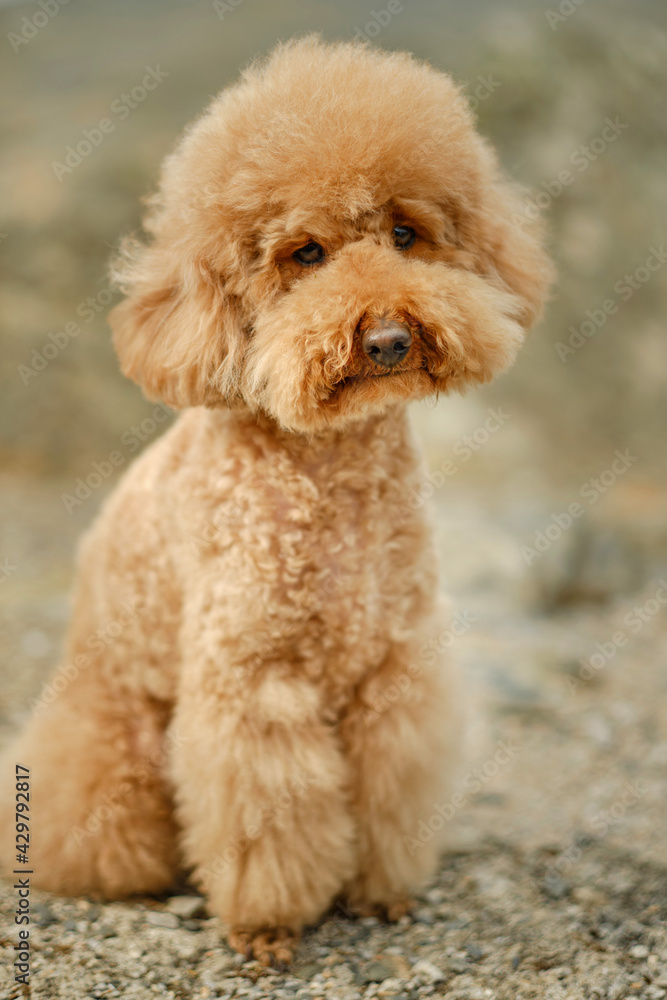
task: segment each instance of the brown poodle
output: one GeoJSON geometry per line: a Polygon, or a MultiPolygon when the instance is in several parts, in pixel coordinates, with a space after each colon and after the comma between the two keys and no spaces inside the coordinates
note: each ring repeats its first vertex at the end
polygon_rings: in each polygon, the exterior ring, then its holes
{"type": "MultiPolygon", "coordinates": [[[[5,773],[18,761],[31,771],[31,866],[35,885],[63,893],[111,897],[165,891],[186,871],[206,895],[210,911],[227,923],[231,945],[266,962],[288,960],[299,931],[343,897],[353,910],[396,916],[437,863],[437,839],[415,848],[416,832],[446,795],[447,776],[459,742],[460,704],[432,640],[443,628],[430,530],[408,501],[424,474],[408,425],[407,402],[489,380],[511,364],[546,295],[551,270],[536,233],[516,223],[521,202],[500,174],[494,153],[477,134],[468,104],[450,78],[402,53],[386,53],[358,43],[328,45],[310,36],[281,46],[215,99],[167,160],[146,220],[147,242],[128,242],[115,270],[126,297],[110,316],[122,369],[152,397],[186,412],[125,476],[83,542],[65,665],[52,680],[50,704],[37,711],[6,759],[5,773]]],[[[3,808],[2,851],[15,842],[11,802],[3,808]]]]}

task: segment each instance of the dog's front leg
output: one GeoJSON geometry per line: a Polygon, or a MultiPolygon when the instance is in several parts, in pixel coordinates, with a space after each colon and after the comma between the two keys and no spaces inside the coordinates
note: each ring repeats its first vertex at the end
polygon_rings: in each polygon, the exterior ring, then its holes
{"type": "Polygon", "coordinates": [[[251,671],[232,660],[231,648],[212,651],[201,638],[207,635],[206,623],[201,623],[188,651],[173,725],[175,750],[172,771],[184,853],[195,880],[207,895],[209,910],[228,924],[231,945],[267,964],[286,962],[291,958],[291,947],[301,928],[321,916],[353,873],[353,823],[349,812],[346,763],[333,731],[320,720],[317,691],[286,662],[255,663],[251,671]]]}
{"type": "Polygon", "coordinates": [[[341,731],[352,777],[353,801],[358,831],[357,871],[345,890],[347,904],[358,913],[377,913],[394,920],[409,908],[410,896],[435,870],[443,837],[434,836],[428,821],[440,818],[436,807],[448,797],[451,772],[458,754],[461,731],[461,709],[448,665],[440,659],[430,664],[412,650],[395,646],[380,669],[367,680],[345,719],[341,731]],[[428,839],[420,835],[423,828],[431,831],[428,839]]]}

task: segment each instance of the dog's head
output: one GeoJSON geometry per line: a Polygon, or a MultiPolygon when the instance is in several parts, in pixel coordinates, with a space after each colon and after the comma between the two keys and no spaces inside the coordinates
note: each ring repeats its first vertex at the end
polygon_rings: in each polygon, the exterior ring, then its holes
{"type": "Polygon", "coordinates": [[[285,429],[315,433],[384,410],[392,404],[489,380],[512,363],[525,331],[540,313],[552,272],[537,236],[524,221],[518,196],[499,174],[494,154],[477,134],[468,104],[451,79],[404,54],[382,52],[356,43],[327,45],[311,37],[279,46],[266,62],[252,67],[195,122],[164,166],[161,184],[145,222],[149,244],[128,243],[117,263],[118,282],[128,295],[110,316],[123,371],[169,405],[245,406],[268,413],[285,429]]]}

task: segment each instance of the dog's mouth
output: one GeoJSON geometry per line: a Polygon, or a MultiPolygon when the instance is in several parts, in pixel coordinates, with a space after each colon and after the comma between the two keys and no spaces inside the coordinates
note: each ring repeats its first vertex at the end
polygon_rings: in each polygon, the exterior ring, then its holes
{"type": "Polygon", "coordinates": [[[342,380],[342,384],[385,378],[394,378],[399,376],[419,369],[402,369],[398,370],[391,370],[383,372],[366,372],[358,374],[345,376],[342,380]]]}
{"type": "Polygon", "coordinates": [[[400,368],[386,371],[367,371],[351,373],[343,377],[332,386],[329,398],[330,402],[340,399],[340,396],[347,392],[362,391],[364,386],[368,387],[381,381],[385,386],[395,385],[397,389],[405,391],[414,386],[415,388],[426,380],[431,384],[435,384],[436,378],[428,369],[425,363],[418,366],[400,368]]]}
{"type": "Polygon", "coordinates": [[[378,367],[372,368],[365,366],[358,370],[352,371],[343,375],[333,388],[337,389],[344,386],[372,382],[382,379],[398,380],[403,376],[413,376],[421,374],[433,379],[436,378],[425,356],[412,360],[412,363],[399,365],[391,368],[384,368],[378,367]]]}

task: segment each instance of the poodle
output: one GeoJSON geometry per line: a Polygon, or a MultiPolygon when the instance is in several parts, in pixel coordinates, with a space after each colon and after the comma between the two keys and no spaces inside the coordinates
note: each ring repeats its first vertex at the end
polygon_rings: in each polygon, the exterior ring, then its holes
{"type": "MultiPolygon", "coordinates": [[[[417,841],[417,831],[446,795],[460,739],[460,700],[447,665],[436,652],[443,625],[430,524],[410,500],[426,476],[405,412],[408,402],[488,381],[508,367],[546,299],[552,271],[540,232],[521,220],[521,200],[475,129],[472,111],[451,78],[405,53],[384,52],[359,41],[329,44],[310,36],[282,44],[216,97],[167,159],[144,221],[145,237],[124,243],[113,268],[124,297],[109,317],[122,370],[153,399],[185,412],[128,470],[82,542],[66,658],[6,760],[7,774],[17,762],[30,769],[30,864],[33,884],[55,892],[112,898],[164,892],[188,874],[226,928],[230,945],[265,964],[289,961],[300,932],[342,899],[353,912],[398,917],[438,863],[439,840],[417,841]]],[[[15,838],[13,800],[5,805],[2,850],[10,850],[15,838]]]]}

